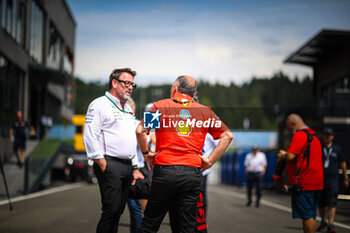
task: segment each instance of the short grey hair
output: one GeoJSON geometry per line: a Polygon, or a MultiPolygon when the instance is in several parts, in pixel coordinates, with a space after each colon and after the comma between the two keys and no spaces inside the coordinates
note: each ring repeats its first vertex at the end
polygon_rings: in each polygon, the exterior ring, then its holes
{"type": "Polygon", "coordinates": [[[174,83],[177,87],[178,85],[178,91],[181,93],[189,95],[192,97],[193,97],[197,90],[197,84],[192,85],[188,82],[188,78],[185,76],[179,76],[175,81],[174,83]]]}

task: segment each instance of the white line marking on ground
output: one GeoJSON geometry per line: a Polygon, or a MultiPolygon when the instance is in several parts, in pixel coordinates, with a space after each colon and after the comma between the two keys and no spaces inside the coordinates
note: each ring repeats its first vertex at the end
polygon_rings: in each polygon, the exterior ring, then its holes
{"type": "MultiPolygon", "coordinates": [[[[62,186],[49,189],[41,191],[26,195],[20,196],[13,198],[11,198],[11,203],[14,203],[20,201],[34,198],[42,196],[51,194],[68,190],[76,188],[81,187],[85,184],[83,183],[77,183],[73,184],[70,184],[62,186]]],[[[8,204],[8,200],[3,200],[1,201],[0,202],[0,206],[8,204]]]]}
{"type": "MultiPolygon", "coordinates": [[[[213,192],[213,193],[225,195],[242,199],[246,199],[246,195],[233,191],[231,191],[217,187],[214,188],[209,190],[209,192],[213,192]]],[[[289,207],[266,200],[261,200],[261,204],[277,209],[290,213],[292,212],[292,209],[289,207]]],[[[346,229],[350,229],[350,226],[337,222],[332,223],[336,226],[341,227],[346,229]]],[[[321,221],[321,218],[317,216],[316,220],[321,221]]]]}

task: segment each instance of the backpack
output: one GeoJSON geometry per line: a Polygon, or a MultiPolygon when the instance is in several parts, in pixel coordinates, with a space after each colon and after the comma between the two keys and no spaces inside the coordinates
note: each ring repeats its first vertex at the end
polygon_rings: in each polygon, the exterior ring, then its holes
{"type": "Polygon", "coordinates": [[[298,179],[300,173],[301,167],[302,169],[302,165],[304,162],[305,158],[307,158],[307,167],[309,166],[310,152],[310,145],[313,140],[313,136],[316,136],[316,134],[312,134],[305,129],[301,129],[307,134],[307,140],[306,149],[304,151],[304,156],[300,167],[299,168],[298,170],[297,166],[297,162],[295,158],[295,174],[298,179]]]}

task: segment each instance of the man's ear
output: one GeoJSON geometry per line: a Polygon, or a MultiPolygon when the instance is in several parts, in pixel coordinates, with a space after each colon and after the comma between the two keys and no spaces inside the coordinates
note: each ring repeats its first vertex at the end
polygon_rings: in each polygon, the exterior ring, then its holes
{"type": "Polygon", "coordinates": [[[171,94],[170,92],[171,95],[171,99],[175,94],[176,93],[178,92],[178,87],[175,85],[173,85],[171,89],[171,94]]]}
{"type": "Polygon", "coordinates": [[[113,79],[112,82],[112,87],[114,88],[118,87],[117,86],[118,81],[115,79],[113,79]]]}

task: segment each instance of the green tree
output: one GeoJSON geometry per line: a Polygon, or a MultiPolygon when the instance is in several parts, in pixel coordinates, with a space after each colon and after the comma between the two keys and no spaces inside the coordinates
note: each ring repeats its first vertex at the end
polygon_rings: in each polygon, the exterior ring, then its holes
{"type": "MultiPolygon", "coordinates": [[[[217,83],[213,84],[203,80],[198,80],[198,93],[200,103],[211,107],[216,114],[232,129],[243,129],[243,120],[247,117],[250,121],[250,129],[276,129],[278,123],[277,119],[281,114],[285,114],[294,109],[306,108],[313,104],[312,83],[311,77],[304,77],[301,81],[296,77],[292,80],[287,75],[282,72],[278,72],[270,77],[254,77],[249,81],[240,86],[236,85],[232,81],[228,86],[217,83]]],[[[169,98],[171,85],[165,84],[163,85],[151,85],[135,89],[132,96],[136,104],[136,117],[141,119],[144,108],[147,104],[162,99],[169,98]]],[[[91,101],[99,96],[103,95],[108,88],[107,83],[93,82],[85,82],[79,78],[75,79],[77,85],[76,114],[85,114],[88,106],[91,101]]]]}

